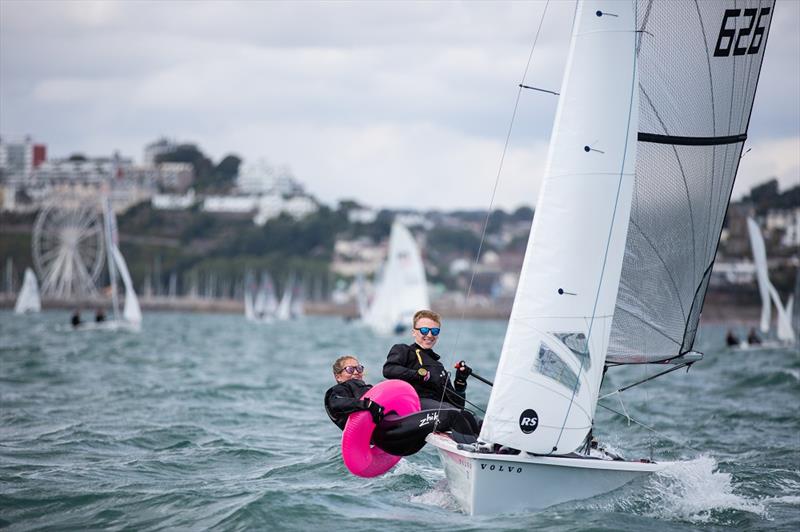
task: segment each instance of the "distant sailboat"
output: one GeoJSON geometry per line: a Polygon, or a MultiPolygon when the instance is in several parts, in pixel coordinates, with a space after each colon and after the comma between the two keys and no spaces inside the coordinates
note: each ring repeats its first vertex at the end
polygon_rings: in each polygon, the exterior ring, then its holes
{"type": "Polygon", "coordinates": [[[275,314],[276,319],[280,321],[288,320],[292,318],[292,303],[294,295],[295,276],[292,274],[286,284],[275,314]]]}
{"type": "Polygon", "coordinates": [[[760,330],[764,335],[769,332],[771,324],[771,307],[774,303],[776,310],[776,334],[778,341],[784,344],[794,344],[796,340],[795,331],[792,330],[791,316],[794,303],[793,296],[789,296],[786,306],[784,306],[776,289],[769,279],[768,273],[766,248],[762,234],[757,223],[752,217],[748,217],[747,222],[754,262],[756,266],[756,276],[762,303],[762,307],[760,323],[760,330]]]}
{"type": "Polygon", "coordinates": [[[372,302],[362,317],[363,322],[381,334],[388,334],[411,328],[411,319],[417,310],[430,308],[430,303],[424,266],[418,246],[411,232],[401,222],[394,222],[391,229],[387,258],[377,285],[372,302]]]}
{"type": "Polygon", "coordinates": [[[253,278],[249,275],[245,285],[245,316],[247,320],[262,323],[271,323],[275,319],[278,306],[278,302],[275,293],[274,285],[271,276],[266,272],[261,273],[261,280],[257,287],[253,278]]]}
{"type": "Polygon", "coordinates": [[[116,217],[111,206],[110,198],[106,197],[103,204],[104,209],[105,233],[107,256],[107,262],[112,301],[112,318],[95,322],[87,322],[80,325],[79,329],[127,330],[137,332],[141,330],[142,314],[138,299],[124,258],[118,247],[118,235],[116,217]],[[121,310],[117,284],[118,276],[124,287],[124,305],[121,310]]]}
{"type": "Polygon", "coordinates": [[[369,306],[368,301],[363,273],[358,272],[354,280],[355,286],[355,293],[358,316],[362,318],[367,314],[369,306]]]}
{"type": "Polygon", "coordinates": [[[26,268],[24,275],[24,281],[16,302],[14,310],[15,314],[38,313],[41,309],[41,305],[39,287],[35,274],[31,268],[26,268]]]}
{"type": "Polygon", "coordinates": [[[793,304],[791,309],[790,309],[792,317],[792,328],[794,332],[795,344],[800,344],[800,268],[799,266],[795,276],[795,281],[794,292],[791,301],[793,304]]]}
{"type": "Polygon", "coordinates": [[[629,461],[601,450],[593,436],[600,389],[607,370],[622,364],[675,364],[646,380],[699,361],[703,355],[692,350],[726,211],[743,147],[774,6],[772,0],[748,1],[743,14],[737,1],[697,2],[633,1],[579,0],[544,175],[520,278],[478,444],[459,444],[443,432],[427,436],[440,453],[451,492],[468,514],[536,510],[572,500],[590,498],[667,467],[668,462],[629,461]]]}
{"type": "Polygon", "coordinates": [[[299,319],[305,316],[306,293],[304,284],[302,281],[295,284],[293,296],[290,309],[290,314],[293,319],[299,319]]]}
{"type": "Polygon", "coordinates": [[[254,281],[250,275],[246,276],[244,291],[244,312],[246,320],[251,321],[255,321],[254,298],[253,294],[255,291],[253,288],[254,281]]]}

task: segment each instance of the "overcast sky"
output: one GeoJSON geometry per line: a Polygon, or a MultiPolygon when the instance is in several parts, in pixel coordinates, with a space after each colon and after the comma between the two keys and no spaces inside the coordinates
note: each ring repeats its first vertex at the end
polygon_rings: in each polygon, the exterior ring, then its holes
{"type": "MultiPolygon", "coordinates": [[[[30,1],[0,0],[0,134],[8,140],[28,135],[47,145],[50,158],[80,152],[92,156],[109,155],[115,150],[140,162],[144,145],[161,137],[197,144],[216,162],[231,152],[251,163],[263,159],[276,166],[288,166],[313,195],[330,204],[349,197],[375,207],[450,208],[488,208],[520,82],[545,2],[354,2],[30,1]]],[[[783,0],[777,5],[749,132],[749,152],[741,162],[734,198],[771,175],[779,178],[782,190],[800,181],[800,0],[783,0]]],[[[509,209],[536,203],[557,97],[524,91],[494,205],[509,209]]],[[[559,88],[574,7],[573,0],[553,0],[550,4],[525,82],[554,90],[559,88]]]]}

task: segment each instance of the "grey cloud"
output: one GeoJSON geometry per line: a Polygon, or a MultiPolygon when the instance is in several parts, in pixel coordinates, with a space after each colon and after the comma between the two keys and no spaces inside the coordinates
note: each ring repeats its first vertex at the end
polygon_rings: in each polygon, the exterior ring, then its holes
{"type": "MultiPolygon", "coordinates": [[[[326,200],[357,196],[365,191],[357,184],[381,178],[402,180],[404,184],[446,182],[453,168],[475,179],[493,180],[525,63],[544,3],[524,2],[28,2],[0,1],[0,134],[32,134],[58,156],[77,151],[101,154],[117,149],[139,158],[143,145],[160,135],[195,141],[216,158],[235,150],[251,161],[263,156],[278,164],[289,164],[312,191],[319,190],[326,200]],[[398,145],[369,145],[370,133],[383,132],[398,145]],[[359,143],[384,154],[359,154],[359,143]],[[403,139],[403,135],[430,135],[427,139],[403,139]],[[404,173],[385,170],[380,165],[403,168],[404,173]],[[469,150],[480,152],[486,160],[478,160],[469,150]]],[[[779,4],[751,125],[751,139],[800,137],[797,57],[800,41],[794,25],[800,14],[800,2],[779,4]]],[[[555,90],[560,84],[574,3],[553,1],[526,82],[555,90]]],[[[524,90],[511,144],[519,161],[530,159],[548,139],[557,98],[524,90]]],[[[463,186],[438,199],[448,206],[478,206],[463,186]]],[[[411,198],[399,190],[392,196],[371,198],[377,206],[411,198]]],[[[523,177],[528,182],[535,192],[539,177],[523,177]]],[[[740,176],[751,181],[765,176],[740,176]]]]}

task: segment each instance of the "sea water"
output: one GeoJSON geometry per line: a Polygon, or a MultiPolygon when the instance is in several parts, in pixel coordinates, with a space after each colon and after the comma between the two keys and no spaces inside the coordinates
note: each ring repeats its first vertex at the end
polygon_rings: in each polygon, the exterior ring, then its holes
{"type": "MultiPolygon", "coordinates": [[[[15,530],[67,529],[364,530],[613,530],[800,530],[800,353],[791,349],[730,350],[724,347],[724,326],[702,326],[696,347],[707,356],[688,371],[682,369],[601,402],[631,419],[598,407],[595,434],[611,448],[629,457],[680,461],[676,466],[608,494],[532,513],[471,517],[464,515],[448,491],[437,454],[427,447],[383,476],[367,480],[350,475],[341,461],[340,433],[323,412],[323,393],[333,382],[330,365],[337,356],[352,352],[367,366],[366,381],[382,381],[381,367],[390,346],[411,336],[381,337],[354,323],[333,317],[254,325],[234,315],[147,313],[141,333],[70,330],[66,311],[19,317],[3,310],[0,319],[0,525],[15,530]]],[[[447,321],[443,325],[438,348],[448,366],[463,358],[480,374],[492,379],[506,326],[505,321],[447,321]]],[[[602,393],[653,374],[659,368],[642,366],[609,370],[602,393]]],[[[467,398],[483,409],[488,399],[489,387],[471,378],[467,398]]]]}

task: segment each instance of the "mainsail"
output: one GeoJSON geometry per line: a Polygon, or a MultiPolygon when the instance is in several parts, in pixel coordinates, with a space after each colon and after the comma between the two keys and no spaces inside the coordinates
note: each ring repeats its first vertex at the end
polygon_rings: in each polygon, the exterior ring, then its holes
{"type": "Polygon", "coordinates": [[[587,0],[579,3],[541,191],[506,336],[480,438],[537,454],[566,454],[580,448],[591,428],[605,363],[659,362],[691,351],[724,217],[746,134],[773,6],[772,0],[684,2],[587,0]]]}

